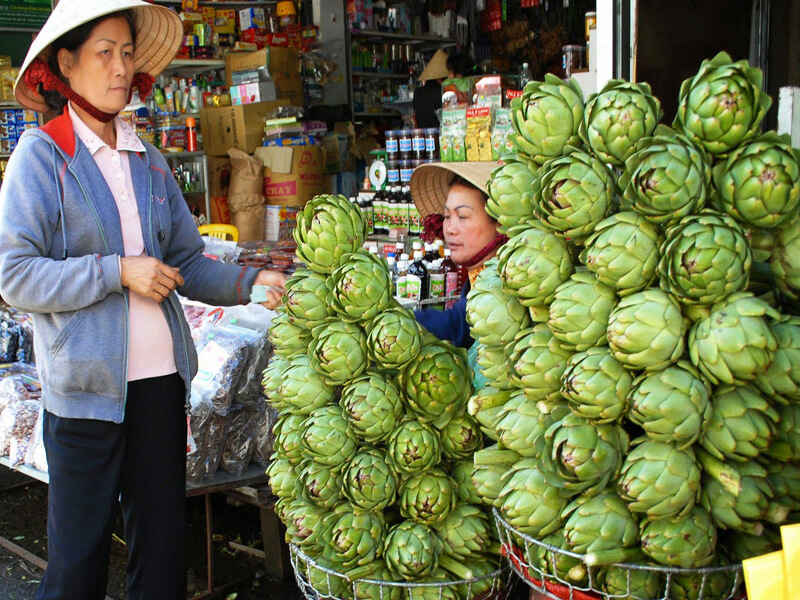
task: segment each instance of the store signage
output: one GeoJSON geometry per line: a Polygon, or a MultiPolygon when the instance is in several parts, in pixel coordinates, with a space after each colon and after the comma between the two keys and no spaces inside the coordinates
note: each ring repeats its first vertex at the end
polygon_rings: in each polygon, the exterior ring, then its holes
{"type": "Polygon", "coordinates": [[[44,25],[51,12],[51,0],[0,0],[0,28],[28,30],[38,30],[44,25]]]}

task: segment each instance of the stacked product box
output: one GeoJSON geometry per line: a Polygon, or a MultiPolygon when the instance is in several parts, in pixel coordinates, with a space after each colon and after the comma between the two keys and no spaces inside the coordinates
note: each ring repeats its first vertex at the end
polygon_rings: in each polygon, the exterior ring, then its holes
{"type": "Polygon", "coordinates": [[[0,153],[5,154],[13,152],[20,137],[27,130],[39,127],[36,112],[25,109],[6,108],[0,110],[0,153]]]}

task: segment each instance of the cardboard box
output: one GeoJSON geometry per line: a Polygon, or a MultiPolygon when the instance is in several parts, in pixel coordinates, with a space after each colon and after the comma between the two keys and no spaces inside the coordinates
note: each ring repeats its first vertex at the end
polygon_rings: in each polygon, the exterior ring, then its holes
{"type": "Polygon", "coordinates": [[[233,9],[217,9],[215,12],[215,32],[219,34],[236,34],[236,11],[233,9]]]}
{"type": "Polygon", "coordinates": [[[271,206],[267,205],[265,215],[264,239],[267,241],[277,241],[290,238],[296,225],[296,216],[300,209],[299,207],[276,206],[271,206]]]}
{"type": "Polygon", "coordinates": [[[256,148],[260,147],[264,136],[264,122],[268,115],[278,107],[288,104],[288,100],[276,100],[238,106],[203,108],[200,112],[201,126],[204,150],[208,156],[226,156],[228,148],[235,148],[251,154],[256,148]]]}
{"type": "Polygon", "coordinates": [[[243,31],[255,28],[266,29],[266,20],[264,8],[247,8],[245,9],[240,9],[238,13],[240,30],[243,31]]]}
{"type": "Polygon", "coordinates": [[[241,32],[240,39],[243,42],[255,44],[256,48],[259,50],[266,47],[268,39],[268,33],[266,29],[256,28],[251,28],[241,32]]]}
{"type": "Polygon", "coordinates": [[[278,98],[287,98],[291,104],[303,106],[304,102],[302,81],[300,75],[300,60],[298,52],[294,49],[273,47],[271,46],[255,52],[231,52],[226,57],[226,85],[233,86],[232,73],[236,71],[246,71],[256,69],[266,65],[276,87],[276,94],[278,98]]]}
{"type": "Polygon", "coordinates": [[[314,196],[325,192],[327,185],[324,173],[324,153],[320,146],[295,146],[293,147],[260,147],[254,153],[256,157],[261,159],[264,165],[264,192],[268,205],[291,206],[301,207],[314,196]]]}
{"type": "Polygon", "coordinates": [[[210,197],[215,197],[222,196],[227,197],[231,173],[231,165],[229,157],[223,157],[207,156],[208,174],[208,189],[210,197]]]}
{"type": "Polygon", "coordinates": [[[230,88],[231,101],[234,106],[272,100],[276,100],[276,92],[274,82],[270,81],[263,81],[261,82],[236,85],[230,88]]]}
{"type": "Polygon", "coordinates": [[[231,224],[231,219],[227,201],[227,196],[216,196],[210,198],[211,218],[210,223],[231,224]]]}

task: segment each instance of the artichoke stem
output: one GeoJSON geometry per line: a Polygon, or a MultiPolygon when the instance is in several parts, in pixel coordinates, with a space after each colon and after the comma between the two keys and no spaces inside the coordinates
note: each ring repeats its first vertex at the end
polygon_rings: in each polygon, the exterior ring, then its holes
{"type": "Polygon", "coordinates": [[[475,579],[475,574],[472,569],[468,568],[467,566],[447,555],[442,554],[439,558],[439,566],[448,571],[461,580],[469,581],[470,580],[475,579]]]}
{"type": "Polygon", "coordinates": [[[473,456],[475,466],[513,466],[519,459],[519,455],[515,452],[511,450],[499,450],[496,445],[477,452],[473,456]]]}
{"type": "Polygon", "coordinates": [[[741,489],[741,475],[739,471],[736,467],[732,467],[717,459],[707,452],[698,448],[695,451],[704,472],[717,481],[730,493],[735,497],[739,496],[741,489]]]}
{"type": "Polygon", "coordinates": [[[589,567],[624,562],[631,560],[635,557],[635,549],[629,548],[617,548],[612,550],[593,552],[587,553],[584,557],[585,562],[589,567]]]}
{"type": "Polygon", "coordinates": [[[785,522],[789,515],[790,507],[778,502],[771,502],[770,501],[765,519],[772,524],[779,525],[785,522]]]}

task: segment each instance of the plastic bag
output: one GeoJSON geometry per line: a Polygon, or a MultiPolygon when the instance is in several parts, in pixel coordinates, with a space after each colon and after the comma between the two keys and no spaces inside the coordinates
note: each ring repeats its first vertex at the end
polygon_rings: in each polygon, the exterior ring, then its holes
{"type": "Polygon", "coordinates": [[[232,307],[226,310],[225,316],[220,320],[219,326],[230,331],[239,332],[248,347],[248,354],[233,396],[235,402],[241,405],[253,407],[258,405],[262,374],[267,364],[271,346],[267,338],[267,334],[276,313],[258,304],[251,304],[243,306],[232,307]]]}
{"type": "Polygon", "coordinates": [[[24,461],[25,452],[27,448],[27,441],[32,437],[40,409],[40,402],[33,400],[22,400],[14,402],[10,402],[0,414],[0,455],[6,456],[10,455],[12,439],[16,440],[16,456],[12,458],[12,464],[19,464],[24,461]]]}
{"type": "Polygon", "coordinates": [[[235,264],[241,252],[241,248],[238,247],[237,242],[206,236],[202,237],[205,246],[204,255],[215,259],[222,263],[235,264]]]}
{"type": "Polygon", "coordinates": [[[192,383],[192,394],[196,394],[204,401],[210,402],[214,411],[222,415],[226,414],[232,403],[237,384],[244,368],[249,354],[249,339],[248,330],[242,330],[246,333],[216,327],[208,331],[203,344],[198,350],[198,372],[192,383]]]}
{"type": "Polygon", "coordinates": [[[216,413],[212,403],[195,395],[193,390],[191,398],[191,409],[189,417],[189,424],[186,473],[187,482],[197,483],[215,474],[218,469],[225,441],[227,418],[216,413]]]}
{"type": "Polygon", "coordinates": [[[4,320],[0,322],[0,362],[15,362],[17,359],[17,353],[19,345],[20,331],[20,327],[15,323],[4,320]]]}
{"type": "Polygon", "coordinates": [[[252,461],[265,468],[269,465],[273,449],[275,438],[273,431],[275,425],[278,419],[278,414],[276,410],[268,404],[265,397],[261,396],[258,403],[265,408],[259,416],[252,461]]]}
{"type": "Polygon", "coordinates": [[[24,462],[29,465],[40,471],[47,473],[48,469],[46,454],[43,439],[43,407],[40,407],[39,413],[32,437],[28,446],[24,462]]]}
{"type": "Polygon", "coordinates": [[[264,404],[251,407],[234,406],[231,414],[231,418],[221,459],[220,468],[226,472],[239,476],[249,466],[254,450],[256,439],[256,434],[262,414],[266,408],[264,404]]]}

